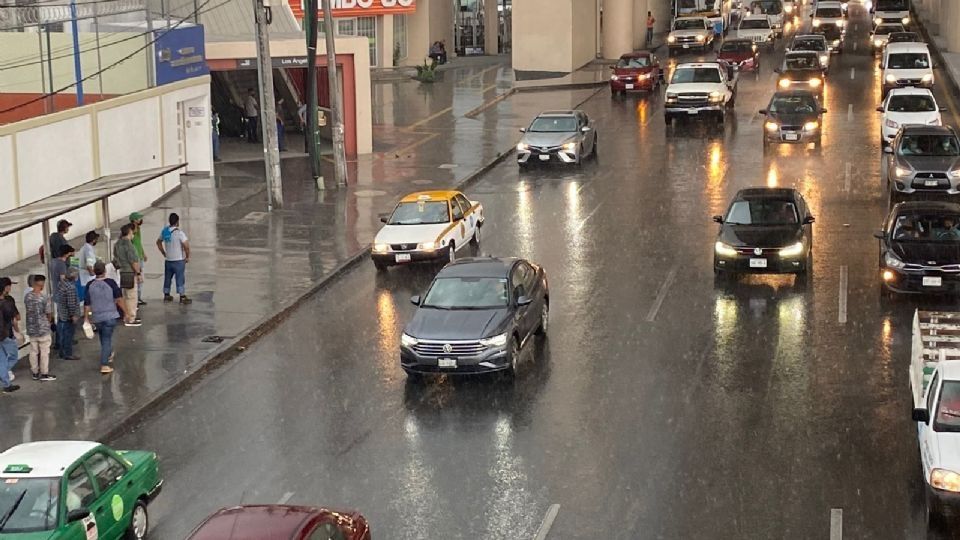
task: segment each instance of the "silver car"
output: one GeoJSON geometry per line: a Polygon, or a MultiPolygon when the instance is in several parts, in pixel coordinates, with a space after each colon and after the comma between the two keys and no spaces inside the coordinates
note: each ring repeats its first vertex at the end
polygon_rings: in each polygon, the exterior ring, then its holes
{"type": "Polygon", "coordinates": [[[597,152],[597,134],[587,114],[579,110],[542,112],[528,127],[520,130],[524,134],[517,146],[517,162],[522,167],[540,163],[581,164],[584,159],[595,157],[597,152]]]}
{"type": "Polygon", "coordinates": [[[953,128],[944,126],[903,125],[890,146],[884,148],[886,163],[886,178],[892,204],[907,197],[925,194],[955,195],[960,194],[960,140],[953,128]]]}

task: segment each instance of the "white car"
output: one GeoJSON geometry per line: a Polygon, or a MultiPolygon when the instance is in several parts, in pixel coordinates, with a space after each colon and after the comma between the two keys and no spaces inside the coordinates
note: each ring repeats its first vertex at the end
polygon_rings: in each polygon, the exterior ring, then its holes
{"type": "Polygon", "coordinates": [[[699,48],[705,51],[713,46],[715,33],[713,25],[710,20],[704,17],[681,17],[674,20],[671,31],[667,38],[668,50],[671,54],[674,50],[699,48]]]}
{"type": "Polygon", "coordinates": [[[390,266],[409,263],[435,261],[445,262],[455,260],[457,251],[470,244],[479,245],[481,228],[484,222],[482,203],[470,200],[460,191],[427,191],[409,194],[401,200],[390,215],[381,217],[384,227],[376,234],[371,254],[375,267],[381,271],[390,266]]]}
{"type": "Polygon", "coordinates": [[[896,32],[904,32],[905,30],[902,24],[898,23],[883,23],[875,27],[872,32],[870,38],[872,49],[875,54],[882,52],[887,44],[890,34],[896,32]]]}
{"type": "Polygon", "coordinates": [[[900,87],[915,87],[932,88],[935,82],[932,59],[926,44],[910,43],[898,43],[890,43],[885,48],[881,64],[884,98],[890,89],[900,87]]]}
{"type": "Polygon", "coordinates": [[[765,15],[750,15],[741,20],[738,26],[736,37],[741,38],[749,39],[754,43],[758,45],[763,45],[772,48],[774,44],[775,35],[775,31],[772,26],[769,17],[765,15]]]}
{"type": "Polygon", "coordinates": [[[911,124],[933,125],[938,126],[943,124],[941,114],[943,110],[938,104],[931,90],[920,88],[895,88],[890,91],[883,103],[877,110],[882,113],[881,122],[883,144],[889,144],[894,138],[902,125],[911,124]]]}

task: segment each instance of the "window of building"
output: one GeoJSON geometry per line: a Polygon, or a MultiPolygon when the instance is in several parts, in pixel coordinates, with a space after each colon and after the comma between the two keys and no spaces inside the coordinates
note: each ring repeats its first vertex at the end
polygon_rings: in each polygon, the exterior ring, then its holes
{"type": "Polygon", "coordinates": [[[377,30],[376,17],[358,17],[356,18],[341,18],[337,19],[337,35],[363,36],[367,37],[369,45],[370,66],[375,68],[378,64],[377,59],[377,30]]]}
{"type": "Polygon", "coordinates": [[[397,60],[406,58],[408,54],[407,45],[407,18],[405,14],[393,15],[394,35],[394,51],[395,59],[397,60]]]}

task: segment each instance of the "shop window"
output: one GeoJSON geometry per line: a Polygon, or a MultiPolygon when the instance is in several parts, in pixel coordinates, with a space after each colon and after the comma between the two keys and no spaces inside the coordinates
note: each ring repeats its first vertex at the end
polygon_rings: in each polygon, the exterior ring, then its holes
{"type": "Polygon", "coordinates": [[[407,17],[403,14],[399,14],[393,16],[394,34],[394,50],[395,60],[407,58],[408,54],[407,45],[407,17]]]}

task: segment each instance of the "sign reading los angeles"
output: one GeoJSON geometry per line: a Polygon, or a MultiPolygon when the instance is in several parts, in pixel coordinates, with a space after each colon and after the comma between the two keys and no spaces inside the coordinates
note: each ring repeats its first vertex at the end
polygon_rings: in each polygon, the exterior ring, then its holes
{"type": "MultiPolygon", "coordinates": [[[[415,0],[331,0],[331,6],[334,17],[349,17],[412,13],[416,10],[415,0]]],[[[304,15],[304,2],[302,0],[290,2],[291,9],[298,19],[302,19],[304,15]]],[[[323,12],[319,9],[319,16],[323,18],[323,12]]]]}

